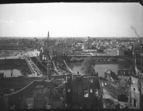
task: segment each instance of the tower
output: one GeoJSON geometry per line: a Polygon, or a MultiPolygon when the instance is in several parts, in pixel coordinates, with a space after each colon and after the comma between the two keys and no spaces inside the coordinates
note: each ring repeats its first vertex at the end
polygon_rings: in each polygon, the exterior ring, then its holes
{"type": "Polygon", "coordinates": [[[49,32],[48,30],[47,42],[47,47],[49,47],[49,32]]]}
{"type": "Polygon", "coordinates": [[[88,50],[89,48],[89,41],[90,37],[88,35],[88,50]]]}

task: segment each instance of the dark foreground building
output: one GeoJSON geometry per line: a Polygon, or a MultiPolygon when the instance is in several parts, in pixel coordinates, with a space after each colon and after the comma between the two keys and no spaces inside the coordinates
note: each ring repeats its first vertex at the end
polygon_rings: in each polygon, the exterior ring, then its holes
{"type": "Polygon", "coordinates": [[[60,77],[61,76],[51,79],[53,80],[35,80],[30,83],[24,87],[20,89],[9,94],[5,94],[2,96],[1,97],[1,103],[3,103],[3,106],[0,108],[11,109],[63,109],[67,108],[74,109],[78,109],[82,108],[83,109],[87,108],[94,109],[101,109],[103,108],[102,99],[102,90],[100,86],[100,81],[98,77],[96,76],[81,76],[77,75],[75,76],[70,74],[64,77],[66,77],[66,80],[59,79],[60,77]]]}
{"type": "Polygon", "coordinates": [[[55,109],[62,106],[62,102],[63,94],[61,94],[56,90],[54,85],[55,85],[53,81],[33,81],[25,87],[18,91],[14,92],[13,93],[4,95],[5,108],[8,109],[52,109],[50,108],[55,109]]]}

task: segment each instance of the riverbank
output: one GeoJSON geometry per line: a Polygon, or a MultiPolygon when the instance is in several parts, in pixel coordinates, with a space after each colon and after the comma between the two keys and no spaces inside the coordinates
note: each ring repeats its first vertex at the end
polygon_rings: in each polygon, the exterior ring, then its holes
{"type": "Polygon", "coordinates": [[[0,58],[9,57],[14,56],[12,57],[17,56],[27,51],[25,50],[1,50],[0,53],[0,58]]]}
{"type": "Polygon", "coordinates": [[[19,58],[23,55],[36,56],[37,56],[37,52],[39,55],[39,51],[32,49],[28,49],[26,50],[0,50],[0,59],[6,59],[4,58],[8,59],[12,59],[13,58],[14,59],[19,58]]]}
{"type": "Polygon", "coordinates": [[[4,74],[4,78],[6,76],[7,77],[6,73],[7,75],[7,70],[11,70],[15,69],[19,70],[22,74],[22,75],[26,76],[26,75],[31,73],[31,72],[27,64],[24,59],[21,59],[17,58],[19,59],[15,59],[11,58],[13,59],[1,59],[0,62],[0,69],[4,74]]]}

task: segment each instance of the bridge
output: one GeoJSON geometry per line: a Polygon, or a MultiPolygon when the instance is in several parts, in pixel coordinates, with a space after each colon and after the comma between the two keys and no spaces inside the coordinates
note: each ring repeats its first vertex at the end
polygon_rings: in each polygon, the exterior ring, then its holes
{"type": "Polygon", "coordinates": [[[31,59],[30,57],[26,56],[24,56],[24,58],[30,69],[32,73],[32,74],[27,75],[29,76],[31,76],[34,77],[32,76],[36,77],[43,76],[43,74],[35,64],[31,59]]]}
{"type": "MultiPolygon", "coordinates": [[[[43,62],[37,57],[31,57],[32,61],[38,66],[36,67],[40,67],[38,68],[44,73],[42,74],[47,75],[48,71],[46,65],[47,67],[47,63],[43,64],[43,62]]],[[[53,70],[50,72],[56,74],[57,75],[61,75],[62,71],[57,65],[56,63],[55,65],[55,61],[51,61],[51,65],[53,66],[51,66],[53,70]]],[[[65,64],[65,61],[64,62],[65,64]]],[[[67,67],[66,66],[66,68],[67,68],[67,67]]]]}
{"type": "MultiPolygon", "coordinates": [[[[90,56],[93,57],[94,60],[98,61],[102,61],[106,62],[111,61],[120,61],[118,62],[128,60],[133,60],[133,57],[131,56],[90,56]]],[[[83,60],[87,57],[90,57],[86,55],[65,55],[67,56],[62,55],[62,56],[59,57],[63,59],[67,62],[74,62],[78,61],[76,62],[81,61],[85,61],[83,60]]],[[[58,58],[58,56],[53,56],[53,60],[54,59],[58,58]]]]}

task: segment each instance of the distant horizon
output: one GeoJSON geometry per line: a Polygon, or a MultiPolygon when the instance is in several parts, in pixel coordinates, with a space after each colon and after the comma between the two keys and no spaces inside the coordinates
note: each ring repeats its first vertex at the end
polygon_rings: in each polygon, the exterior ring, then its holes
{"type": "MultiPolygon", "coordinates": [[[[48,37],[51,38],[89,38],[87,37],[92,38],[140,38],[138,37],[89,37],[91,36],[83,37],[79,37],[75,36],[77,37],[48,37]]],[[[48,38],[46,37],[22,37],[24,36],[18,37],[10,36],[4,37],[0,36],[0,38],[48,38]]],[[[142,38],[143,40],[143,37],[139,37],[142,38]]]]}

